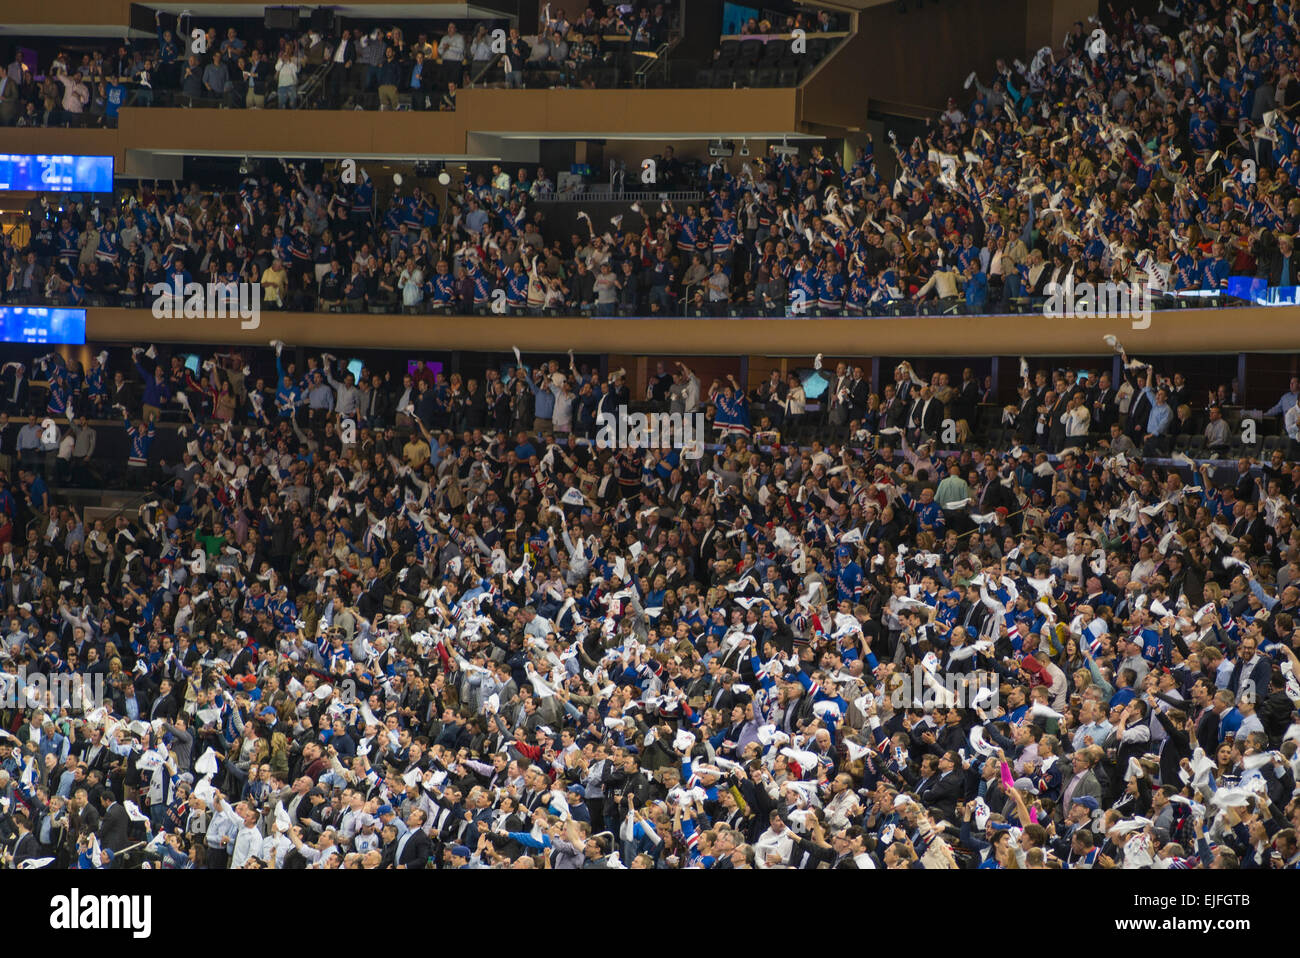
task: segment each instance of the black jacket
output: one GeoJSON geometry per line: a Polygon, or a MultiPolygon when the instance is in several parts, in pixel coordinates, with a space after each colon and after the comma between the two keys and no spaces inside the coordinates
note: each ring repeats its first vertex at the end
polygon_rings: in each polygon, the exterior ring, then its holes
{"type": "Polygon", "coordinates": [[[402,843],[401,837],[395,841],[393,847],[393,860],[389,863],[393,866],[403,865],[408,869],[424,869],[433,850],[432,842],[422,828],[413,830],[402,849],[400,858],[396,857],[397,849],[402,843]]]}
{"type": "Polygon", "coordinates": [[[956,804],[963,796],[964,791],[962,777],[957,771],[934,776],[918,791],[918,797],[943,818],[954,821],[956,804]]]}
{"type": "Polygon", "coordinates": [[[120,802],[114,801],[105,811],[101,824],[99,834],[101,846],[112,851],[116,852],[130,844],[128,837],[130,819],[125,808],[120,802]]]}
{"type": "Polygon", "coordinates": [[[937,435],[942,427],[944,415],[944,404],[937,399],[932,397],[927,408],[925,400],[918,395],[908,412],[907,421],[908,428],[914,428],[918,426],[922,432],[928,435],[937,435]]]}

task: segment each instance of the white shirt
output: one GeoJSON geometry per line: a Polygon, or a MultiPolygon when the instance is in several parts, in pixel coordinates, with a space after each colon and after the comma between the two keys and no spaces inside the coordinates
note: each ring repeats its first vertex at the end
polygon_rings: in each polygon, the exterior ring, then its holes
{"type": "Polygon", "coordinates": [[[1066,429],[1066,437],[1080,437],[1088,435],[1090,423],[1090,412],[1087,406],[1081,404],[1067,411],[1062,416],[1066,429]]]}
{"type": "Polygon", "coordinates": [[[526,635],[532,637],[545,638],[548,633],[556,631],[554,624],[543,616],[537,615],[525,627],[524,631],[526,635]]]}
{"type": "Polygon", "coordinates": [[[697,377],[692,373],[682,391],[682,396],[684,411],[688,413],[694,412],[699,407],[700,401],[700,383],[697,377]]]}
{"type": "Polygon", "coordinates": [[[230,868],[240,868],[250,858],[261,858],[263,848],[263,838],[256,828],[245,826],[241,827],[236,837],[230,868]]]}
{"type": "Polygon", "coordinates": [[[759,838],[754,847],[756,868],[765,869],[772,867],[766,862],[770,853],[776,852],[782,864],[788,862],[795,841],[789,828],[783,828],[779,834],[769,827],[759,838]]]}

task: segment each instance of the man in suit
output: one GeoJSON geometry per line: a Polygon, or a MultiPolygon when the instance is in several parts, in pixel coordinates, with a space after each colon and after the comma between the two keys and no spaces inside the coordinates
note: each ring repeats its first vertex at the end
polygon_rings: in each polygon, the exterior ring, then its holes
{"type": "Polygon", "coordinates": [[[777,728],[792,735],[799,731],[800,724],[810,719],[813,714],[812,696],[803,694],[803,688],[799,683],[789,682],[782,686],[777,709],[772,718],[777,728]]]}
{"type": "Polygon", "coordinates": [[[973,429],[975,425],[975,418],[980,398],[979,384],[974,375],[973,370],[969,367],[965,367],[962,373],[962,381],[950,402],[950,406],[953,419],[959,421],[964,420],[973,429]]]}
{"type": "Polygon", "coordinates": [[[1064,781],[1062,796],[1059,808],[1062,813],[1068,815],[1072,814],[1074,804],[1082,804],[1079,800],[1089,796],[1094,800],[1093,809],[1101,801],[1102,789],[1094,768],[1095,763],[1093,750],[1087,747],[1078,749],[1071,754],[1072,771],[1064,781]]]}
{"type": "Polygon", "coordinates": [[[81,740],[74,745],[73,749],[77,756],[87,767],[87,771],[98,770],[106,779],[108,770],[115,763],[115,757],[103,741],[103,732],[101,728],[95,727],[90,730],[89,737],[81,740]]]}
{"type": "Polygon", "coordinates": [[[149,708],[149,722],[160,718],[170,721],[174,721],[178,713],[178,705],[172,693],[172,681],[165,677],[160,680],[155,697],[149,708]]]}
{"type": "Polygon", "coordinates": [[[865,505],[864,510],[864,523],[860,530],[863,542],[870,543],[874,540],[879,541],[882,525],[879,519],[878,511],[875,505],[865,505]]]}
{"type": "Polygon", "coordinates": [[[1212,679],[1202,676],[1194,681],[1191,691],[1191,697],[1194,708],[1196,744],[1204,750],[1207,756],[1214,756],[1220,740],[1219,731],[1222,707],[1215,699],[1215,687],[1212,679]]]}
{"type": "Polygon", "coordinates": [[[21,363],[15,362],[5,364],[0,369],[0,411],[16,416],[22,415],[28,410],[30,390],[25,366],[21,363]]]}
{"type": "Polygon", "coordinates": [[[943,417],[943,405],[935,398],[928,384],[922,387],[908,414],[908,431],[912,438],[912,443],[917,446],[924,440],[936,437],[942,429],[943,417]]]}
{"type": "Polygon", "coordinates": [[[423,809],[413,809],[408,816],[406,823],[409,830],[399,838],[393,847],[393,854],[386,867],[400,869],[424,869],[433,851],[431,840],[423,829],[427,816],[423,809]]]}
{"type": "Polygon", "coordinates": [[[1118,420],[1118,411],[1117,390],[1113,387],[1109,374],[1102,373],[1099,377],[1096,387],[1092,391],[1090,397],[1090,407],[1092,427],[1093,431],[1108,432],[1110,425],[1118,420]]]}
{"type": "Polygon", "coordinates": [[[930,781],[924,797],[925,803],[939,816],[951,822],[956,822],[955,808],[964,795],[963,774],[957,770],[961,768],[960,758],[956,752],[950,750],[937,758],[937,775],[930,781]]]}
{"type": "Polygon", "coordinates": [[[19,867],[26,861],[37,858],[44,857],[38,840],[32,832],[30,818],[25,814],[20,812],[14,815],[13,820],[17,833],[11,857],[13,867],[19,867]]]}
{"type": "Polygon", "coordinates": [[[865,376],[863,368],[859,366],[854,368],[849,388],[851,407],[850,414],[852,418],[861,418],[866,412],[870,394],[871,396],[870,382],[865,376]]]}
{"type": "Polygon", "coordinates": [[[897,398],[903,405],[905,409],[910,407],[913,398],[918,384],[912,380],[912,369],[908,363],[899,363],[894,372],[894,386],[897,398]]]}
{"type": "Polygon", "coordinates": [[[893,385],[886,385],[881,414],[881,428],[891,428],[902,429],[905,425],[908,408],[907,403],[899,398],[893,385]]]}
{"type": "Polygon", "coordinates": [[[1064,417],[1069,408],[1070,396],[1063,390],[1054,403],[1049,414],[1048,441],[1045,447],[1048,451],[1054,452],[1064,448],[1066,444],[1067,424],[1064,417]]]}
{"type": "Polygon", "coordinates": [[[525,772],[523,777],[525,786],[518,799],[520,806],[530,812],[545,808],[544,798],[548,794],[550,789],[549,782],[545,774],[536,766],[531,766],[525,772]]]}
{"type": "Polygon", "coordinates": [[[129,844],[128,834],[130,825],[130,819],[125,808],[110,789],[104,788],[99,795],[100,804],[103,811],[103,816],[100,824],[99,835],[101,846],[116,853],[129,844]]]}
{"type": "Polygon", "coordinates": [[[42,301],[47,273],[47,269],[38,262],[35,252],[28,252],[27,257],[27,263],[21,268],[19,284],[23,301],[32,304],[37,304],[42,301]]]}
{"type": "Polygon", "coordinates": [[[352,74],[357,52],[351,30],[344,29],[331,57],[332,61],[329,72],[330,99],[333,106],[338,107],[343,89],[351,86],[352,74]]]}
{"type": "Polygon", "coordinates": [[[696,578],[703,584],[708,585],[710,572],[709,561],[715,557],[718,530],[711,515],[706,515],[697,520],[703,526],[698,533],[698,545],[695,557],[696,578]]]}
{"type": "Polygon", "coordinates": [[[844,426],[848,423],[851,406],[851,390],[852,382],[845,363],[837,364],[835,375],[829,379],[828,386],[825,394],[828,422],[834,426],[844,426]]]}
{"type": "Polygon", "coordinates": [[[1226,689],[1239,699],[1243,694],[1254,693],[1257,698],[1267,695],[1272,671],[1271,659],[1257,653],[1257,638],[1247,634],[1238,645],[1234,664],[1226,689]]]}
{"type": "Polygon", "coordinates": [[[968,636],[977,636],[982,634],[984,625],[989,614],[987,608],[981,600],[978,587],[972,586],[967,586],[965,600],[959,605],[956,623],[963,628],[968,636]]]}
{"type": "Polygon", "coordinates": [[[76,861],[78,854],[78,839],[83,833],[98,832],[100,817],[98,812],[90,802],[88,790],[83,786],[77,786],[67,806],[67,826],[64,834],[65,852],[69,861],[76,861]]]}
{"type": "Polygon", "coordinates": [[[1048,393],[1052,391],[1052,385],[1045,370],[1039,369],[1034,374],[1034,384],[1030,388],[1032,395],[1034,406],[1043,405],[1047,399],[1048,393]]]}
{"type": "Polygon", "coordinates": [[[1005,507],[1009,512],[1018,510],[1018,502],[1010,488],[1002,484],[996,463],[986,462],[984,472],[984,482],[975,495],[975,512],[982,515],[990,513],[1000,507],[1005,507]]]}
{"type": "Polygon", "coordinates": [[[1150,366],[1133,370],[1126,370],[1126,375],[1134,391],[1128,414],[1127,431],[1136,443],[1141,443],[1147,432],[1147,426],[1153,406],[1151,395],[1146,392],[1147,385],[1152,376],[1150,366]]]}
{"type": "Polygon", "coordinates": [[[1057,396],[1055,392],[1049,390],[1044,400],[1035,407],[1035,420],[1033,430],[1031,434],[1032,440],[1044,449],[1050,451],[1052,419],[1053,410],[1056,406],[1057,396]]]}
{"type": "Polygon", "coordinates": [[[1258,516],[1257,509],[1254,503],[1246,502],[1243,506],[1242,516],[1233,524],[1230,534],[1238,539],[1250,538],[1251,555],[1261,555],[1265,550],[1266,528],[1262,519],[1258,516]]]}

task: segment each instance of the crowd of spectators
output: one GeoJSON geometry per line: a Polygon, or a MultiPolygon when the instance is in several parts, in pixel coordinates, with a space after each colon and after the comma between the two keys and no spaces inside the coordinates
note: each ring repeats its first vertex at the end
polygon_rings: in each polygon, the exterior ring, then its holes
{"type": "MultiPolygon", "coordinates": [[[[235,26],[202,28],[202,39],[192,37],[198,23],[183,13],[174,20],[157,13],[157,37],[151,44],[129,41],[96,49],[58,50],[42,73],[31,69],[17,45],[0,84],[0,125],[43,126],[115,126],[122,106],[214,107],[248,109],[275,108],[453,110],[457,91],[472,85],[511,88],[611,88],[634,83],[689,86],[699,71],[669,60],[664,49],[680,29],[672,4],[656,3],[638,7],[597,3],[568,18],[559,3],[546,7],[536,33],[526,36],[503,21],[482,20],[432,25],[341,25],[332,29],[256,30],[245,36],[235,26]],[[638,68],[664,58],[655,73],[637,80],[638,68]]],[[[742,27],[742,38],[787,38],[794,28],[814,34],[836,30],[839,21],[827,11],[798,11],[779,23],[750,21],[742,27]]],[[[728,54],[735,38],[715,50],[710,66],[797,67],[780,85],[791,85],[829,50],[820,46],[797,61],[778,56],[790,43],[764,43],[773,58],[734,63],[728,54]]],[[[757,77],[741,70],[733,79],[741,85],[777,86],[777,75],[757,77]]]]}
{"type": "Polygon", "coordinates": [[[0,481],[0,516],[13,531],[0,545],[0,682],[28,706],[0,711],[0,848],[15,867],[308,868],[1295,868],[1300,861],[1296,652],[1300,570],[1295,514],[1300,464],[1249,460],[1226,472],[1149,460],[1088,436],[1058,453],[973,444],[943,454],[933,442],[931,405],[958,416],[979,390],[921,378],[904,362],[876,396],[857,369],[821,370],[830,400],[815,414],[830,439],[782,446],[734,379],[704,389],[688,365],[655,369],[644,394],[674,413],[706,408],[720,444],[694,460],[675,448],[611,449],[587,438],[593,388],[598,411],[624,415],[627,380],[556,360],[489,372],[482,386],[420,368],[397,385],[273,343],[278,388],[249,369],[273,358],[211,354],[204,383],[154,349],[100,355],[88,374],[54,353],[38,360],[56,422],[100,411],[105,378],[132,366],[150,388],[115,406],[131,436],[130,466],[149,501],[100,520],[57,500],[40,461],[17,460],[17,481],[0,481]],[[162,463],[151,449],[162,410],[179,402],[188,423],[181,459],[162,463]],[[863,425],[881,399],[906,410],[901,427],[863,425]],[[102,695],[78,701],[76,676],[102,695]]]}
{"type": "Polygon", "coordinates": [[[237,27],[206,27],[200,40],[191,35],[200,25],[185,14],[173,21],[157,14],[157,39],[152,43],[125,42],[79,54],[60,49],[43,73],[34,74],[17,50],[0,85],[0,125],[49,126],[81,125],[114,126],[121,106],[203,106],[233,108],[411,109],[422,110],[454,109],[456,91],[469,85],[609,87],[631,80],[633,59],[659,50],[668,41],[672,15],[659,3],[620,13],[620,5],[595,4],[570,21],[558,4],[531,37],[498,21],[450,22],[426,29],[405,25],[341,25],[328,32],[312,28],[241,35],[237,27]]]}
{"type": "MultiPolygon", "coordinates": [[[[34,210],[35,265],[7,253],[5,295],[76,304],[91,296],[132,301],[169,271],[261,281],[295,309],[444,311],[591,312],[600,314],[757,315],[987,312],[1036,309],[1066,283],[1146,283],[1156,292],[1204,291],[1224,296],[1234,275],[1276,286],[1295,285],[1297,138],[1290,65],[1294,28],[1284,5],[1240,3],[1208,9],[1178,4],[1165,33],[1125,12],[1100,49],[1078,23],[1059,58],[1042,50],[1029,66],[999,61],[988,86],[972,74],[972,101],[965,110],[954,102],[911,144],[891,143],[896,176],[881,170],[869,139],[849,161],[832,149],[715,161],[700,170],[698,203],[637,203],[599,221],[584,209],[578,229],[558,236],[534,201],[556,187],[544,169],[485,170],[454,186],[446,208],[416,187],[377,190],[372,180],[345,185],[335,169],[304,180],[299,169],[250,178],[235,190],[137,191],[123,208],[102,213],[92,230],[90,211],[34,210]]],[[[680,165],[668,147],[660,159],[665,176],[680,165]]]]}

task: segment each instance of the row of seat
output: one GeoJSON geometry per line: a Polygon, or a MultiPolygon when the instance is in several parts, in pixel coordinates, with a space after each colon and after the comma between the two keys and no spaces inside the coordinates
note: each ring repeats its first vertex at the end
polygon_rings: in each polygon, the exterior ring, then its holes
{"type": "MultiPolygon", "coordinates": [[[[1285,454],[1289,447],[1289,437],[1282,435],[1259,436],[1255,443],[1247,444],[1236,438],[1227,446],[1209,448],[1205,436],[1200,434],[1174,436],[1166,454],[1181,453],[1193,459],[1231,459],[1246,456],[1257,458],[1267,458],[1278,448],[1285,454]]],[[[1008,448],[1015,440],[1017,430],[997,427],[983,432],[984,440],[976,445],[1000,449],[1008,448]]],[[[1090,434],[1083,446],[1094,445],[1097,440],[1108,437],[1100,433],[1090,434]]],[[[1035,444],[1022,442],[1023,448],[1036,453],[1040,448],[1035,444]]]]}
{"type": "Polygon", "coordinates": [[[811,62],[806,62],[800,66],[793,66],[778,68],[745,68],[715,67],[698,71],[696,78],[696,86],[700,88],[727,89],[735,87],[764,88],[773,87],[786,88],[798,85],[812,70],[815,64],[811,62]]]}
{"type": "Polygon", "coordinates": [[[719,46],[719,60],[753,65],[761,63],[770,64],[789,58],[804,58],[818,61],[832,49],[837,40],[811,36],[806,39],[806,48],[799,53],[794,52],[793,40],[785,39],[764,41],[755,39],[737,40],[733,39],[723,40],[719,46]]]}

